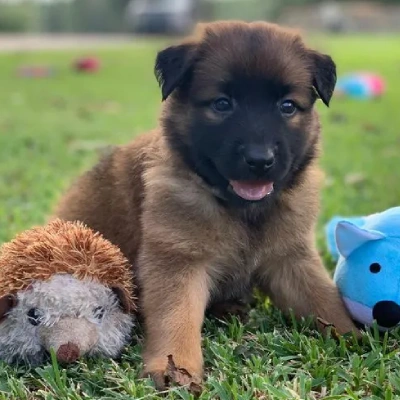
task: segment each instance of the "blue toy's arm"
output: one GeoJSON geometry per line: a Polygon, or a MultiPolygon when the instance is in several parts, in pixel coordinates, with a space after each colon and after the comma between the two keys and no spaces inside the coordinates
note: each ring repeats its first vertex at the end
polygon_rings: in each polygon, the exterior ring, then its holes
{"type": "Polygon", "coordinates": [[[361,217],[357,216],[353,217],[346,217],[336,216],[331,219],[326,225],[325,231],[326,235],[327,244],[328,250],[332,257],[335,262],[339,259],[339,254],[336,243],[335,236],[335,232],[337,224],[342,221],[346,221],[350,222],[359,227],[363,226],[365,222],[365,217],[361,217]]]}

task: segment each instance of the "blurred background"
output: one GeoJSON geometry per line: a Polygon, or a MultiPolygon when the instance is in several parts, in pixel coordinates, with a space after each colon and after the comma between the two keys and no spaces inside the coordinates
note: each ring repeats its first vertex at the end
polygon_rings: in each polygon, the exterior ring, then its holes
{"type": "Polygon", "coordinates": [[[40,32],[57,33],[132,33],[184,34],[190,31],[196,20],[235,19],[243,19],[248,20],[263,19],[300,27],[310,30],[327,30],[332,32],[355,31],[398,31],[400,23],[400,0],[379,1],[295,0],[35,0],[0,0],[0,32],[15,32],[36,33],[40,32]]]}

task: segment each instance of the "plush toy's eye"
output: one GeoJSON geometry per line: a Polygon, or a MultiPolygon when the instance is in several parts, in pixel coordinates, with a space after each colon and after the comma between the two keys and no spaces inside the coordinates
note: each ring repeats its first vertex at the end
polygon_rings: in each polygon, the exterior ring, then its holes
{"type": "Polygon", "coordinates": [[[95,308],[94,307],[93,313],[95,318],[99,320],[101,320],[103,318],[105,311],[103,307],[99,306],[95,308]]]}
{"type": "Polygon", "coordinates": [[[373,273],[379,273],[381,269],[381,267],[379,263],[372,263],[370,266],[370,272],[373,273]]]}
{"type": "Polygon", "coordinates": [[[36,326],[40,324],[43,317],[43,315],[41,311],[39,309],[35,308],[31,308],[27,313],[29,323],[33,325],[34,326],[36,326]]]}

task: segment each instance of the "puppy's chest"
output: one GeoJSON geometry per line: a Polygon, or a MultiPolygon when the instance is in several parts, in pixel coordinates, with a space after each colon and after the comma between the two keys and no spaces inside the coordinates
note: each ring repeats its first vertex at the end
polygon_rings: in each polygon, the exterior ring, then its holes
{"type": "Polygon", "coordinates": [[[264,243],[247,236],[242,238],[242,241],[236,241],[229,246],[230,250],[225,249],[225,254],[221,254],[210,267],[210,275],[213,281],[213,299],[216,301],[228,300],[234,298],[242,297],[245,293],[249,291],[253,285],[253,278],[256,271],[262,263],[265,254],[264,243]]]}

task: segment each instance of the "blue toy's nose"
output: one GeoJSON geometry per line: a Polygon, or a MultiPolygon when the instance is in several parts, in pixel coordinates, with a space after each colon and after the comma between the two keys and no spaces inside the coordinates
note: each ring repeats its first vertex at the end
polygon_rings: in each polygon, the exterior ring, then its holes
{"type": "Polygon", "coordinates": [[[379,326],[386,328],[391,328],[399,324],[400,320],[400,306],[396,303],[392,301],[378,301],[373,308],[373,317],[377,322],[379,326]]]}

